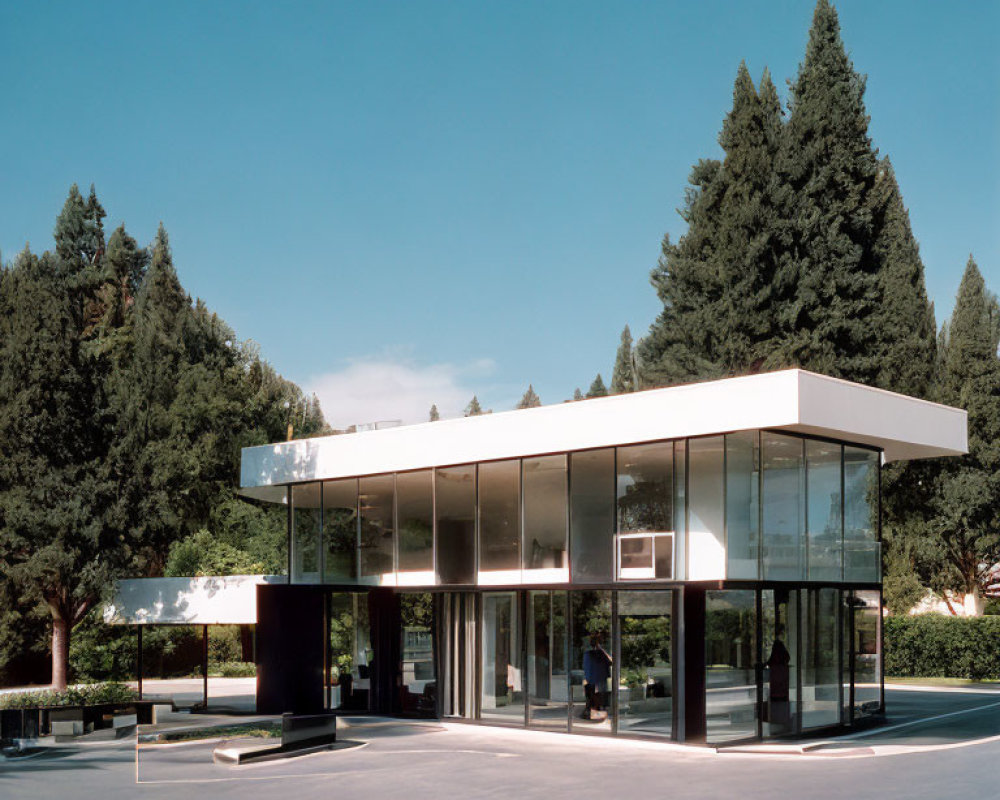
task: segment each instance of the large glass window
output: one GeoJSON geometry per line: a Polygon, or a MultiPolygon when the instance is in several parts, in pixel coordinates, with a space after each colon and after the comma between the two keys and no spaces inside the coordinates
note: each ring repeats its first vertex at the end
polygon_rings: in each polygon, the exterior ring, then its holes
{"type": "Polygon", "coordinates": [[[748,431],[726,435],[726,494],[728,579],[757,579],[759,575],[759,434],[755,431],[748,431]]]}
{"type": "Polygon", "coordinates": [[[762,618],[763,670],[762,728],[764,737],[786,735],[797,730],[799,709],[799,593],[786,589],[762,590],[762,618]]]}
{"type": "Polygon", "coordinates": [[[672,591],[644,591],[640,592],[618,592],[618,626],[620,641],[619,733],[671,736],[673,724],[674,694],[672,637],[672,591]]]}
{"type": "Polygon", "coordinates": [[[880,554],[878,542],[879,465],[880,457],[879,452],[853,447],[844,447],[844,549],[845,581],[875,582],[879,579],[880,565],[880,554]]]}
{"type": "Polygon", "coordinates": [[[571,576],[574,583],[610,582],[613,575],[615,515],[614,477],[614,449],[574,452],[570,456],[572,569],[571,576]]]}
{"type": "Polygon", "coordinates": [[[692,580],[720,579],[725,577],[725,541],[724,436],[693,439],[688,442],[688,578],[692,580]]]}
{"type": "Polygon", "coordinates": [[[640,579],[671,578],[673,559],[673,528],[672,511],[673,489],[673,443],[663,443],[617,448],[618,577],[625,579],[640,579]]]}
{"type": "Polygon", "coordinates": [[[806,441],[807,499],[808,580],[825,580],[840,581],[842,577],[842,531],[841,446],[817,441],[806,441]]]}
{"type": "Polygon", "coordinates": [[[398,537],[398,581],[400,585],[434,584],[433,519],[433,475],[431,469],[421,471],[400,473],[396,474],[396,506],[398,537]]]}
{"type": "Polygon", "coordinates": [[[476,469],[475,464],[437,469],[435,473],[436,497],[436,545],[438,582],[442,584],[473,584],[475,577],[475,543],[476,469]]]}
{"type": "Polygon", "coordinates": [[[326,481],[323,486],[323,516],[325,553],[324,580],[328,583],[353,583],[357,580],[358,570],[358,522],[357,507],[358,503],[357,478],[326,481]]]}
{"type": "Polygon", "coordinates": [[[523,577],[526,582],[566,582],[569,578],[567,547],[568,534],[567,483],[566,455],[555,455],[523,460],[523,577]]]}
{"type": "Polygon", "coordinates": [[[292,582],[309,583],[316,583],[320,581],[320,496],[321,492],[319,482],[292,486],[292,559],[291,570],[292,582]]]}
{"type": "Polygon", "coordinates": [[[431,718],[437,714],[437,687],[433,640],[434,618],[433,594],[428,593],[407,593],[400,596],[401,619],[401,658],[402,662],[401,703],[402,714],[431,718]]]}
{"type": "Polygon", "coordinates": [[[757,733],[756,709],[757,705],[756,664],[756,593],[751,590],[706,591],[705,641],[706,689],[706,739],[711,744],[755,737],[757,733]]]}
{"type": "Polygon", "coordinates": [[[804,521],[805,505],[803,455],[803,439],[764,432],[762,437],[763,483],[763,562],[765,579],[780,580],[801,580],[804,576],[804,521]]]}
{"type": "Polygon", "coordinates": [[[483,463],[479,467],[479,581],[480,585],[520,583],[520,460],[483,463]]]}
{"type": "Polygon", "coordinates": [[[566,730],[568,723],[567,610],[567,591],[529,591],[528,596],[527,660],[529,703],[529,725],[556,730],[566,730]]]}
{"type": "Polygon", "coordinates": [[[394,557],[393,552],[394,522],[394,476],[390,474],[359,479],[361,570],[362,578],[385,585],[394,583],[394,557]]]}
{"type": "Polygon", "coordinates": [[[481,660],[481,688],[480,711],[482,719],[524,725],[524,674],[520,633],[518,592],[487,592],[482,595],[481,660]]]}
{"type": "Polygon", "coordinates": [[[611,612],[611,593],[607,591],[579,591],[571,593],[571,675],[572,729],[574,733],[606,733],[611,732],[615,706],[615,694],[613,690],[613,672],[611,612]]]}

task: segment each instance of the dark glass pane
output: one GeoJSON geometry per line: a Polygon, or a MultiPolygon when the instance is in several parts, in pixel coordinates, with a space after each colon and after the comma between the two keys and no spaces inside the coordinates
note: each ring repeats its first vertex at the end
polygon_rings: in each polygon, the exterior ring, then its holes
{"type": "Polygon", "coordinates": [[[330,679],[329,707],[335,709],[363,711],[368,709],[370,682],[368,667],[372,657],[366,595],[358,593],[337,592],[330,595],[329,608],[330,679]]]}
{"type": "Polygon", "coordinates": [[[320,576],[320,483],[312,483],[292,486],[292,559],[291,570],[292,582],[307,583],[319,583],[320,576]]]}
{"type": "Polygon", "coordinates": [[[475,547],[476,469],[474,465],[440,468],[435,471],[436,499],[436,543],[438,583],[449,585],[475,583],[475,547]]]}
{"type": "Polygon", "coordinates": [[[840,720],[840,642],[838,626],[839,590],[830,588],[801,590],[801,599],[804,604],[802,639],[802,729],[836,725],[840,720]]]}
{"type": "Polygon", "coordinates": [[[360,543],[361,549],[361,578],[367,578],[384,584],[393,582],[394,564],[393,548],[394,526],[394,475],[383,475],[359,479],[359,504],[361,523],[360,543]]]}
{"type": "Polygon", "coordinates": [[[671,737],[673,720],[673,662],[671,613],[672,591],[644,591],[640,592],[618,592],[618,627],[620,639],[619,733],[630,733],[671,737]]]}
{"type": "Polygon", "coordinates": [[[479,466],[479,580],[480,584],[520,583],[520,460],[484,463],[479,466]]]}
{"type": "Polygon", "coordinates": [[[578,452],[570,454],[571,499],[572,579],[575,583],[609,582],[613,574],[613,549],[615,522],[614,469],[614,449],[592,451],[578,452]]]}
{"type": "Polygon", "coordinates": [[[396,477],[396,490],[398,541],[398,579],[401,584],[406,583],[408,578],[402,573],[414,573],[410,579],[421,579],[421,583],[433,583],[434,556],[433,549],[433,474],[430,469],[416,472],[398,473],[396,477]]]}
{"type": "Polygon", "coordinates": [[[357,581],[358,567],[358,551],[357,480],[352,478],[325,482],[323,487],[324,523],[324,540],[326,552],[324,580],[329,583],[353,583],[357,581]]]}
{"type": "Polygon", "coordinates": [[[853,650],[855,683],[854,692],[854,712],[855,720],[878,713],[881,709],[881,692],[882,668],[880,634],[881,617],[879,595],[877,591],[854,591],[854,645],[853,650]]]}
{"type": "Polygon", "coordinates": [[[799,592],[787,589],[762,590],[762,598],[763,690],[762,705],[763,711],[762,730],[765,738],[790,734],[796,731],[800,696],[798,679],[799,627],[799,592]]]}
{"type": "Polygon", "coordinates": [[[565,455],[558,455],[523,460],[523,491],[524,513],[523,558],[524,580],[538,582],[563,582],[569,579],[567,552],[567,461],[565,455]]]}
{"type": "Polygon", "coordinates": [[[401,710],[407,716],[436,717],[437,683],[433,644],[434,614],[433,594],[427,593],[407,593],[400,596],[401,612],[401,651],[402,665],[401,710]]]}

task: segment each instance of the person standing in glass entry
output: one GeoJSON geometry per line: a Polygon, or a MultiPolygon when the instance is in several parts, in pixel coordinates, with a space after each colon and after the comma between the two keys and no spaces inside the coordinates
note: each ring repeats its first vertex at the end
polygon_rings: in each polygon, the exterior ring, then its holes
{"type": "Polygon", "coordinates": [[[607,718],[607,712],[604,708],[604,694],[610,674],[612,658],[601,645],[601,638],[599,634],[594,634],[590,638],[591,648],[583,653],[584,688],[586,696],[586,708],[583,715],[585,719],[601,721],[607,718]]]}
{"type": "Polygon", "coordinates": [[[769,681],[769,721],[773,724],[786,724],[790,723],[789,678],[790,654],[782,640],[785,630],[784,625],[777,625],[776,635],[771,652],[766,664],[770,668],[769,681]]]}

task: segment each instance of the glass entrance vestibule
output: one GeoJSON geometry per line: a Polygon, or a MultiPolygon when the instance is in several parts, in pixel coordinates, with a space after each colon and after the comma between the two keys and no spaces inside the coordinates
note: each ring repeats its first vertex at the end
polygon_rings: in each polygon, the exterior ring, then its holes
{"type": "Polygon", "coordinates": [[[330,593],[328,606],[329,658],[327,699],[330,708],[357,711],[376,710],[372,700],[379,656],[394,659],[391,711],[408,716],[439,717],[573,733],[653,737],[716,745],[743,740],[788,736],[815,729],[852,724],[882,711],[880,600],[878,590],[837,587],[712,589],[658,586],[654,588],[565,590],[537,589],[470,592],[392,592],[399,626],[389,636],[375,634],[366,592],[330,593]]]}

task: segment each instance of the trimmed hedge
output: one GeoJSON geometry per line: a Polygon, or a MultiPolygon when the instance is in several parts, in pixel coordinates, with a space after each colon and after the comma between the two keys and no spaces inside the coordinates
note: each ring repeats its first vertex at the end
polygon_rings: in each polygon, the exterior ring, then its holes
{"type": "Polygon", "coordinates": [[[128,703],[137,699],[139,694],[125,684],[110,682],[100,684],[69,686],[65,691],[41,690],[9,693],[0,696],[0,709],[17,709],[50,708],[69,706],[85,706],[128,703]]]}
{"type": "Polygon", "coordinates": [[[968,618],[933,615],[891,616],[884,619],[885,675],[895,677],[946,677],[976,680],[1000,679],[1000,616],[989,616],[968,618]]]}

